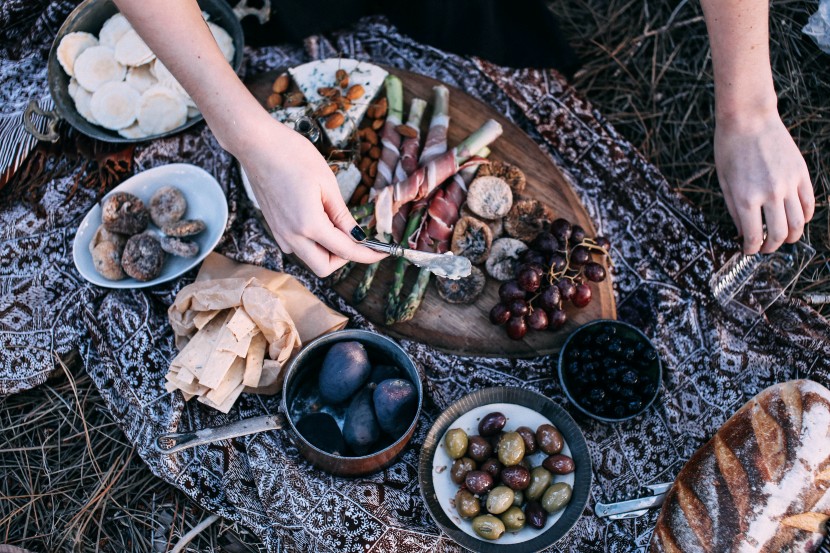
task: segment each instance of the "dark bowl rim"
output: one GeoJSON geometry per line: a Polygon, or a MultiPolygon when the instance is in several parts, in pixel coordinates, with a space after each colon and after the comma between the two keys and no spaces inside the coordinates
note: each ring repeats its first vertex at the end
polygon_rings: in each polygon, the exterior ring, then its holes
{"type": "Polygon", "coordinates": [[[564,395],[573,406],[582,413],[598,421],[609,423],[620,423],[638,417],[647,411],[660,395],[663,379],[663,360],[653,342],[638,328],[630,323],[613,319],[596,319],[580,326],[572,331],[563,344],[560,350],[557,361],[557,373],[564,395]],[[634,332],[657,353],[658,373],[657,386],[654,394],[644,406],[638,411],[625,417],[619,418],[602,417],[589,411],[577,402],[569,390],[564,377],[564,356],[572,339],[585,329],[599,324],[611,324],[624,327],[634,332]]]}
{"type": "MultiPolygon", "coordinates": [[[[114,6],[116,14],[120,12],[112,0],[82,0],[67,16],[61,24],[52,42],[47,60],[47,86],[58,117],[79,132],[91,138],[110,143],[137,144],[175,135],[194,126],[205,119],[201,113],[187,120],[183,125],[166,132],[139,138],[126,138],[111,130],[89,122],[80,115],[73,105],[69,105],[59,96],[58,92],[64,92],[68,95],[68,90],[57,90],[67,88],[70,77],[65,72],[57,59],[57,46],[65,35],[76,31],[78,13],[97,3],[108,3],[114,6]],[[67,80],[67,85],[64,85],[60,75],[52,75],[56,71],[60,71],[67,80]],[[73,119],[79,119],[91,127],[86,129],[84,124],[79,124],[73,119]]],[[[240,22],[228,4],[220,0],[206,0],[212,3],[216,11],[232,16],[233,29],[225,29],[233,40],[236,50],[231,65],[238,75],[244,59],[244,32],[240,22]],[[237,40],[241,40],[241,44],[237,44],[237,40]]],[[[210,12],[204,8],[200,5],[200,9],[210,12]]]]}
{"type": "Polygon", "coordinates": [[[584,434],[574,419],[565,409],[543,394],[534,390],[515,387],[491,387],[477,390],[464,396],[442,411],[433,424],[426,437],[420,453],[418,471],[421,496],[432,518],[441,529],[457,543],[466,549],[483,553],[534,553],[553,545],[570,532],[581,517],[590,498],[593,476],[591,457],[584,434]],[[540,413],[556,425],[565,438],[577,467],[574,482],[572,499],[559,520],[548,530],[527,541],[513,544],[502,544],[473,537],[460,529],[449,519],[435,497],[430,497],[434,492],[432,473],[433,458],[440,439],[455,420],[468,411],[491,403],[510,403],[534,409],[533,403],[543,406],[549,413],[540,413]]]}
{"type": "Polygon", "coordinates": [[[354,462],[371,459],[382,455],[399,446],[403,447],[410,441],[421,414],[423,402],[423,387],[417,367],[411,357],[402,347],[389,337],[371,331],[360,329],[342,329],[322,335],[305,345],[289,363],[285,377],[282,396],[282,410],[294,435],[308,448],[317,454],[341,462],[354,462]],[[413,384],[416,388],[418,399],[418,406],[412,422],[404,433],[394,442],[382,449],[367,455],[359,456],[342,456],[329,453],[318,448],[309,442],[296,427],[288,408],[288,384],[290,379],[298,369],[301,358],[322,345],[344,341],[338,338],[358,340],[366,336],[371,336],[389,344],[402,353],[410,365],[413,372],[419,376],[413,384]]]}

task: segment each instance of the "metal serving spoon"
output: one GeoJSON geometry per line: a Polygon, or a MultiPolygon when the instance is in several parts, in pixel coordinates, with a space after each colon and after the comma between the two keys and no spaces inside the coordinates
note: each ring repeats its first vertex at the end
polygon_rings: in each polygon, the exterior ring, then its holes
{"type": "Polygon", "coordinates": [[[387,253],[394,257],[403,257],[418,267],[426,269],[438,276],[454,280],[471,275],[472,265],[469,259],[461,256],[456,256],[449,252],[442,254],[431,253],[405,248],[398,244],[386,243],[371,239],[363,239],[360,243],[376,251],[387,253]]]}

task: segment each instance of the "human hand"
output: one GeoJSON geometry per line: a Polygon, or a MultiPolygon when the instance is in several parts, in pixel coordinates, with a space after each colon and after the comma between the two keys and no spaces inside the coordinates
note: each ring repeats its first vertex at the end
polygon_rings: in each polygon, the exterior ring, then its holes
{"type": "Polygon", "coordinates": [[[775,109],[763,114],[754,114],[750,117],[724,117],[718,119],[714,141],[714,149],[717,172],[727,207],[740,235],[744,238],[744,254],[772,253],[784,242],[795,243],[801,236],[805,225],[813,216],[815,205],[813,189],[806,163],[775,109]],[[767,239],[763,241],[762,214],[767,228],[767,239]]]}
{"type": "Polygon", "coordinates": [[[361,246],[350,237],[350,233],[357,223],[351,215],[340,194],[336,179],[322,156],[308,139],[268,117],[259,124],[256,143],[237,155],[249,179],[264,216],[281,250],[286,253],[296,253],[317,276],[327,276],[350,260],[369,264],[383,259],[385,255],[361,246]]]}

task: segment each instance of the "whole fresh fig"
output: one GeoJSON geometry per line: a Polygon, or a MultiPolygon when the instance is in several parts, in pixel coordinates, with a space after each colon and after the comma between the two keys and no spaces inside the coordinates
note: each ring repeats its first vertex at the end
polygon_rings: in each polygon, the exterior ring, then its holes
{"type": "Polygon", "coordinates": [[[417,410],[418,402],[417,392],[413,384],[407,380],[401,379],[389,379],[381,382],[374,391],[374,403],[376,416],[382,429],[389,434],[397,438],[403,435],[411,424],[417,410]]]}
{"type": "Polygon", "coordinates": [[[321,399],[325,402],[331,404],[343,403],[362,387],[368,379],[371,372],[371,366],[366,350],[361,343],[354,341],[336,343],[328,351],[323,362],[319,377],[319,388],[321,399]]]}

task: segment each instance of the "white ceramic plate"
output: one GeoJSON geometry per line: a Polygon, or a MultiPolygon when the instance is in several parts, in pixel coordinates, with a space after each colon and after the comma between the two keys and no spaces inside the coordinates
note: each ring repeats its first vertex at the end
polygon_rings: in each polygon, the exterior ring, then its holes
{"type": "MultiPolygon", "coordinates": [[[[525,425],[535,431],[541,424],[554,424],[535,410],[519,405],[506,403],[494,403],[472,409],[451,423],[447,431],[457,428],[463,429],[469,436],[478,435],[478,426],[480,419],[492,412],[502,412],[508,419],[504,430],[509,431],[525,425]]],[[[453,504],[459,486],[452,481],[450,471],[453,461],[446,451],[445,434],[440,437],[433,461],[433,481],[436,497],[441,507],[447,516],[460,530],[477,539],[482,540],[473,530],[471,520],[462,519],[458,514],[453,504]]],[[[552,527],[566,510],[562,509],[549,515],[545,527],[538,530],[528,526],[517,532],[507,532],[495,543],[506,545],[522,543],[535,538],[552,527]]],[[[540,466],[547,455],[540,451],[528,457],[533,467],[540,466]]],[[[566,475],[554,475],[553,482],[564,482],[574,487],[574,473],[566,475]]],[[[572,456],[569,446],[566,442],[562,454],[572,456]]]]}
{"type": "MultiPolygon", "coordinates": [[[[206,225],[206,230],[192,238],[199,246],[199,254],[192,258],[183,258],[166,254],[161,274],[155,279],[143,282],[129,277],[118,281],[106,279],[95,270],[88,245],[101,222],[101,210],[100,203],[92,208],[80,224],[73,245],[73,257],[75,265],[82,276],[90,282],[99,286],[118,289],[151,287],[178,277],[200,263],[215,247],[223,235],[228,217],[227,201],[223,191],[214,177],[202,169],[193,165],[180,163],[151,168],[131,177],[110,192],[127,192],[139,197],[147,206],[154,191],[164,186],[176,186],[184,195],[188,204],[185,219],[202,219],[206,225]]],[[[162,237],[161,231],[151,221],[147,229],[162,237]]]]}

